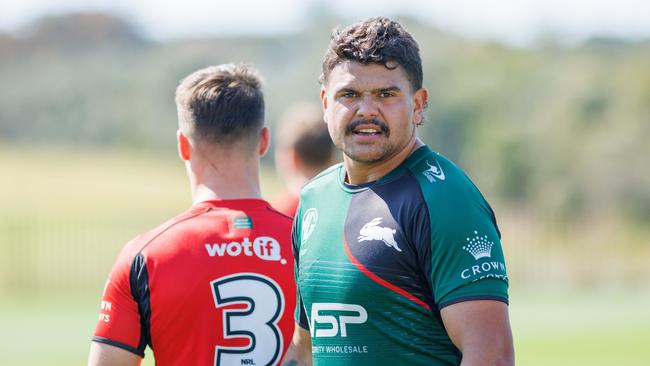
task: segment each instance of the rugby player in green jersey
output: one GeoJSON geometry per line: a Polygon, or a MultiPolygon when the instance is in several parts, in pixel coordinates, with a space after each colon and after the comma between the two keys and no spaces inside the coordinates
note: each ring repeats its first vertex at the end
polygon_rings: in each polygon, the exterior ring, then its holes
{"type": "Polygon", "coordinates": [[[334,144],[344,153],[344,162],[321,173],[303,188],[293,230],[294,261],[298,293],[296,312],[296,329],[291,347],[284,360],[285,365],[311,364],[320,365],[514,365],[514,352],[508,312],[508,278],[494,212],[476,187],[456,165],[424,144],[418,137],[416,127],[422,123],[429,92],[422,86],[422,69],[418,44],[400,24],[385,18],[371,18],[334,33],[323,62],[321,98],[325,121],[334,144]]]}

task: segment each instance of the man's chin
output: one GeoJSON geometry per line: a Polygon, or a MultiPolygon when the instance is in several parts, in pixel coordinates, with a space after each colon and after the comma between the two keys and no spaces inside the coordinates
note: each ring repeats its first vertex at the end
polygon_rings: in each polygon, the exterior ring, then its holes
{"type": "Polygon", "coordinates": [[[379,152],[361,152],[357,151],[351,152],[344,151],[344,154],[351,160],[357,163],[368,164],[374,164],[379,163],[385,160],[389,154],[385,151],[379,152]]]}

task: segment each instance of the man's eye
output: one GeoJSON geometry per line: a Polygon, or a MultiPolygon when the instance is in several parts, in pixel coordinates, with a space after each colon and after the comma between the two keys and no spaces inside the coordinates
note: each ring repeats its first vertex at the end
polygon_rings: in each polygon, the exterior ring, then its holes
{"type": "Polygon", "coordinates": [[[354,98],[356,95],[356,93],[352,92],[346,92],[341,95],[342,98],[354,98]]]}
{"type": "Polygon", "coordinates": [[[393,93],[389,92],[380,92],[379,95],[380,98],[388,98],[393,96],[393,93]]]}

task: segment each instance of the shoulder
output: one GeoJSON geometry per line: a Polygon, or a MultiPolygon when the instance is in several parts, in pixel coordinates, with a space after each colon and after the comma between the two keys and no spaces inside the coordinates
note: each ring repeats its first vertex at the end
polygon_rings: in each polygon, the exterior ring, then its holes
{"type": "Polygon", "coordinates": [[[467,199],[469,201],[483,201],[484,199],[481,193],[465,172],[452,161],[443,155],[433,151],[426,153],[409,165],[409,169],[418,182],[424,196],[425,200],[430,201],[435,200],[436,205],[447,203],[454,205],[467,199]]]}
{"type": "Polygon", "coordinates": [[[311,191],[316,190],[329,184],[333,182],[337,182],[339,178],[339,175],[343,165],[343,163],[337,163],[318,174],[307,183],[305,185],[301,191],[301,196],[311,191]]]}
{"type": "Polygon", "coordinates": [[[494,212],[491,207],[478,188],[461,168],[449,159],[438,153],[431,151],[410,164],[409,169],[418,182],[424,200],[432,220],[441,223],[458,222],[471,219],[488,219],[495,222],[494,212]]]}
{"type": "Polygon", "coordinates": [[[133,238],[124,245],[118,259],[118,262],[128,262],[129,264],[144,250],[161,239],[162,235],[172,231],[185,230],[187,224],[191,224],[191,220],[208,212],[210,209],[202,208],[192,208],[170,219],[154,228],[144,232],[133,238]]]}

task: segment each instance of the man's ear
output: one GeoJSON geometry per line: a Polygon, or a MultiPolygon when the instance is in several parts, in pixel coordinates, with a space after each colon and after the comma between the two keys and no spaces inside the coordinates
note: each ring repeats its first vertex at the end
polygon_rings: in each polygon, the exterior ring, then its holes
{"type": "Polygon", "coordinates": [[[191,154],[191,145],[189,139],[181,130],[177,130],[177,139],[178,145],[177,143],[178,153],[180,158],[185,161],[189,161],[191,154]]]}
{"type": "Polygon", "coordinates": [[[258,153],[260,157],[265,155],[269,147],[270,141],[270,131],[268,127],[263,127],[260,132],[260,135],[258,147],[258,153]]]}
{"type": "Polygon", "coordinates": [[[323,119],[326,123],[327,122],[326,118],[327,102],[327,96],[326,91],[324,86],[322,86],[320,96],[321,100],[321,104],[323,111],[323,119]]]}
{"type": "Polygon", "coordinates": [[[416,91],[413,97],[414,104],[413,113],[413,123],[417,125],[423,122],[423,114],[428,102],[428,90],[425,88],[421,88],[416,91]]]}

